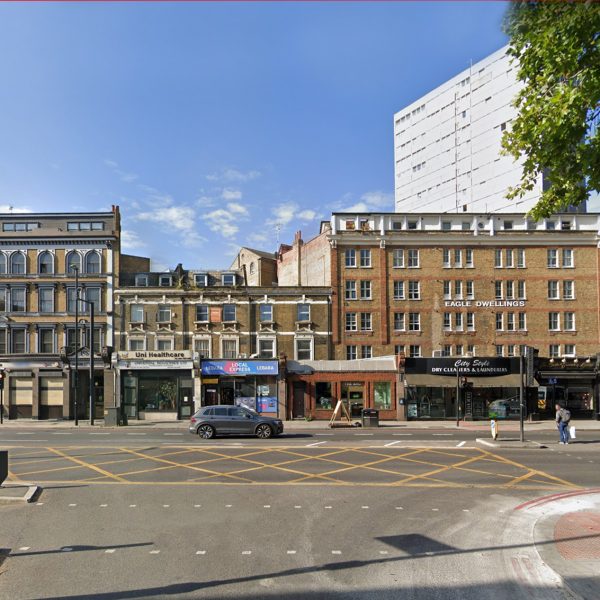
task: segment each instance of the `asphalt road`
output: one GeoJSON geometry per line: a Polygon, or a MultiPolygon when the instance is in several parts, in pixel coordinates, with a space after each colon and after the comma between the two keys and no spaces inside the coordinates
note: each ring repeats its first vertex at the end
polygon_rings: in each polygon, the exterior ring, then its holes
{"type": "MultiPolygon", "coordinates": [[[[575,493],[597,485],[600,448],[596,432],[586,432],[576,445],[527,448],[489,448],[474,441],[482,432],[435,430],[375,430],[372,436],[360,436],[354,431],[299,431],[276,440],[241,438],[204,441],[177,430],[56,431],[32,429],[1,431],[0,445],[9,450],[12,479],[40,482],[44,490],[31,505],[0,504],[0,599],[23,600],[46,598],[114,600],[132,598],[200,598],[312,600],[368,599],[553,600],[569,598],[534,549],[533,527],[516,508],[524,502],[544,496],[575,493]]],[[[555,441],[554,431],[537,433],[555,441]]]]}

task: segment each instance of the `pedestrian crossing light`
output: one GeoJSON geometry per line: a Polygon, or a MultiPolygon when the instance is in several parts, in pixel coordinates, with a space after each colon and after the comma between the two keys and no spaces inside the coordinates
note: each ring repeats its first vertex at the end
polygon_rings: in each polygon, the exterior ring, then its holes
{"type": "Polygon", "coordinates": [[[4,388],[5,372],[2,370],[0,370],[0,390],[3,390],[4,388]]]}

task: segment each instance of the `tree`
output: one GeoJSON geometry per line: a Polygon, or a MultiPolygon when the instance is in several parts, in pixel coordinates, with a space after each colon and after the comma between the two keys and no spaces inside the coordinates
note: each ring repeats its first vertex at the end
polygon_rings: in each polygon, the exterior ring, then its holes
{"type": "Polygon", "coordinates": [[[522,178],[516,187],[509,189],[508,198],[519,198],[533,188],[540,173],[547,173],[551,185],[543,191],[541,198],[530,213],[533,218],[538,219],[549,216],[570,206],[577,206],[587,199],[591,191],[600,189],[600,5],[592,2],[521,1],[512,4],[506,15],[505,28],[511,39],[508,52],[518,66],[517,78],[524,84],[513,102],[519,112],[511,127],[505,131],[502,142],[505,153],[523,161],[522,178]]]}

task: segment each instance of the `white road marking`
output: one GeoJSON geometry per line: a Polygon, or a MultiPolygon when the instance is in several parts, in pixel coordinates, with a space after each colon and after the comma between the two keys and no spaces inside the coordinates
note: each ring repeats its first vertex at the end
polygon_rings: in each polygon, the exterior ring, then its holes
{"type": "Polygon", "coordinates": [[[108,504],[101,504],[100,507],[108,507],[108,504]]]}
{"type": "Polygon", "coordinates": [[[369,509],[369,506],[368,506],[364,505],[366,506],[361,506],[361,509],[369,509]]]}
{"type": "Polygon", "coordinates": [[[371,433],[356,433],[353,435],[358,436],[372,436],[375,434],[371,433]]]}
{"type": "Polygon", "coordinates": [[[292,555],[296,554],[297,551],[295,550],[288,550],[287,553],[288,555],[292,555]]]}
{"type": "Polygon", "coordinates": [[[203,505],[199,504],[195,504],[194,506],[195,508],[199,508],[203,505]]]}
{"type": "Polygon", "coordinates": [[[129,506],[130,508],[134,508],[138,505],[134,504],[130,504],[129,506]]]}
{"type": "Polygon", "coordinates": [[[148,434],[144,433],[128,433],[125,435],[134,436],[144,436],[148,434]]]}
{"type": "Polygon", "coordinates": [[[227,504],[226,506],[225,504],[225,508],[231,508],[232,506],[231,504],[227,504]]]}
{"type": "Polygon", "coordinates": [[[335,434],[329,433],[316,433],[313,435],[318,436],[332,436],[335,434]]]}
{"type": "Polygon", "coordinates": [[[470,509],[463,509],[463,512],[470,512],[470,509]]]}
{"type": "Polygon", "coordinates": [[[94,432],[89,434],[90,435],[97,435],[106,436],[111,434],[109,433],[98,433],[94,432]]]}
{"type": "Polygon", "coordinates": [[[153,554],[159,554],[160,552],[160,550],[152,550],[148,553],[153,554]]]}
{"type": "Polygon", "coordinates": [[[22,547],[21,548],[20,546],[19,551],[26,551],[30,549],[30,547],[26,546],[22,547]]]}
{"type": "Polygon", "coordinates": [[[73,435],[69,432],[52,432],[52,435],[73,435]]]}
{"type": "Polygon", "coordinates": [[[436,436],[451,436],[455,434],[451,433],[434,433],[431,435],[436,436]]]}
{"type": "Polygon", "coordinates": [[[34,435],[34,432],[16,432],[17,435],[34,435]]]}
{"type": "Polygon", "coordinates": [[[339,550],[333,550],[330,552],[334,555],[340,555],[343,553],[339,550]]]}
{"type": "Polygon", "coordinates": [[[321,444],[327,443],[327,441],[319,441],[321,442],[310,443],[312,444],[307,444],[306,447],[312,447],[317,446],[321,444]]]}
{"type": "Polygon", "coordinates": [[[432,511],[439,511],[439,509],[437,508],[433,508],[432,511]]]}
{"type": "Polygon", "coordinates": [[[263,508],[271,508],[271,505],[263,505],[263,508]]]}
{"type": "Polygon", "coordinates": [[[78,505],[75,503],[71,503],[67,506],[72,507],[74,507],[78,505]]]}
{"type": "Polygon", "coordinates": [[[466,441],[462,441],[456,445],[458,446],[456,447],[461,447],[466,444],[466,441]]]}
{"type": "Polygon", "coordinates": [[[168,508],[171,506],[168,504],[163,504],[163,508],[168,508]]]}
{"type": "Polygon", "coordinates": [[[196,555],[204,555],[206,554],[206,550],[198,550],[200,551],[196,551],[196,555]]]}
{"type": "Polygon", "coordinates": [[[44,502],[37,502],[36,504],[37,506],[41,506],[44,505],[44,502]]]}
{"type": "Polygon", "coordinates": [[[246,550],[241,552],[242,555],[251,555],[252,551],[246,550]]]}
{"type": "Polygon", "coordinates": [[[328,509],[332,509],[332,506],[326,506],[323,508],[328,509]]]}
{"type": "Polygon", "coordinates": [[[107,549],[106,548],[105,553],[110,554],[111,554],[115,553],[116,549],[107,549]]]}
{"type": "Polygon", "coordinates": [[[414,434],[410,433],[394,433],[391,435],[396,436],[411,436],[414,434]]]}
{"type": "Polygon", "coordinates": [[[395,509],[398,510],[403,510],[403,507],[399,506],[396,506],[395,509]]]}
{"type": "Polygon", "coordinates": [[[497,444],[495,444],[486,440],[479,438],[478,437],[476,441],[484,445],[491,447],[497,447],[497,444]]]}
{"type": "Polygon", "coordinates": [[[300,505],[295,505],[294,508],[296,509],[300,509],[303,507],[300,505]]]}
{"type": "Polygon", "coordinates": [[[400,443],[399,439],[398,441],[388,442],[390,443],[384,444],[384,447],[389,447],[394,445],[400,443]]]}
{"type": "Polygon", "coordinates": [[[389,551],[385,550],[380,550],[379,553],[381,555],[385,555],[389,554],[389,551]]]}
{"type": "Polygon", "coordinates": [[[165,433],[162,435],[169,436],[182,436],[185,434],[181,433],[165,433]]]}

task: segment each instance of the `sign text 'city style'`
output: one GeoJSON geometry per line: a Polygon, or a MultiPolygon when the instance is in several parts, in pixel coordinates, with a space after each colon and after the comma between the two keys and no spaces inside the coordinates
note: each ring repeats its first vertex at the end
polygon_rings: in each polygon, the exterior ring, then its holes
{"type": "Polygon", "coordinates": [[[518,359],[512,358],[504,358],[500,357],[496,358],[474,358],[467,357],[463,358],[407,358],[405,364],[405,374],[425,374],[445,376],[476,376],[480,377],[501,376],[519,372],[518,359]]]}

